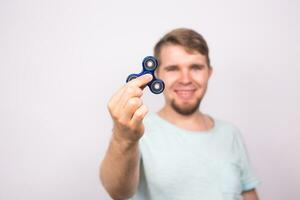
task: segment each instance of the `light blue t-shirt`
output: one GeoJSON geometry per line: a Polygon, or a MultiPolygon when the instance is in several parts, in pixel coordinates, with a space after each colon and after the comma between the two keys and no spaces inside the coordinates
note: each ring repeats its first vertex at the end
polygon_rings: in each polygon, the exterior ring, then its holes
{"type": "Polygon", "coordinates": [[[214,119],[214,127],[207,131],[203,131],[195,132],[182,129],[161,118],[157,113],[149,113],[144,120],[145,132],[139,143],[141,157],[140,174],[140,180],[137,192],[131,199],[134,200],[238,200],[242,199],[242,191],[253,189],[259,184],[259,181],[254,175],[250,166],[245,147],[238,129],[226,122],[214,119]]]}

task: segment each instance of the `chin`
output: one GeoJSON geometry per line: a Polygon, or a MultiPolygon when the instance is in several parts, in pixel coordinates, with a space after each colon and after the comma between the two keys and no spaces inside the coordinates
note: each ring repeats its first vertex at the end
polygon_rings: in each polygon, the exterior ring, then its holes
{"type": "Polygon", "coordinates": [[[172,101],[171,102],[171,107],[178,113],[184,115],[190,115],[196,112],[197,111],[198,111],[201,100],[196,101],[192,103],[178,103],[178,102],[174,100],[172,101]]]}

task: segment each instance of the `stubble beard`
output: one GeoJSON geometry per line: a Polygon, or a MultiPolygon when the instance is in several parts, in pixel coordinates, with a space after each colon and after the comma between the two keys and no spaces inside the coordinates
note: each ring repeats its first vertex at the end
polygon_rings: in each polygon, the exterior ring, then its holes
{"type": "Polygon", "coordinates": [[[171,102],[171,107],[178,113],[182,115],[187,116],[191,115],[197,111],[198,110],[202,99],[200,98],[201,99],[197,99],[197,100],[194,104],[185,106],[182,106],[178,105],[174,99],[171,102]]]}
{"type": "Polygon", "coordinates": [[[182,106],[176,103],[175,99],[171,100],[171,106],[177,113],[182,115],[187,116],[194,114],[195,112],[199,110],[200,105],[205,95],[207,90],[207,86],[204,87],[203,95],[202,95],[199,97],[197,99],[195,103],[190,105],[184,105],[182,106]]]}

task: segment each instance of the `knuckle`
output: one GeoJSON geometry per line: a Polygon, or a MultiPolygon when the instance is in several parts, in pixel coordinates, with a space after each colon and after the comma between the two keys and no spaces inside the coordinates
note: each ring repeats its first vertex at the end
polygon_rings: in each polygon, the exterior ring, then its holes
{"type": "Polygon", "coordinates": [[[118,119],[118,116],[116,112],[115,111],[111,111],[110,113],[113,120],[114,118],[114,120],[118,119]]]}
{"type": "Polygon", "coordinates": [[[118,122],[122,127],[128,127],[128,121],[127,121],[123,119],[119,119],[118,122]]]}
{"type": "Polygon", "coordinates": [[[128,87],[126,89],[126,93],[130,95],[131,96],[141,96],[143,93],[142,89],[134,85],[128,85],[128,87]]]}
{"type": "Polygon", "coordinates": [[[129,82],[129,85],[135,85],[139,82],[139,78],[141,77],[138,77],[129,82]]]}
{"type": "Polygon", "coordinates": [[[139,105],[141,100],[138,98],[132,98],[128,100],[128,104],[131,108],[132,107],[139,105]]]}
{"type": "Polygon", "coordinates": [[[111,102],[110,101],[107,105],[107,110],[108,108],[109,112],[112,112],[113,110],[113,106],[111,102]]]}
{"type": "Polygon", "coordinates": [[[137,110],[135,114],[135,117],[138,119],[142,119],[143,117],[143,112],[141,110],[137,110]]]}
{"type": "Polygon", "coordinates": [[[140,96],[144,95],[143,94],[143,91],[139,88],[138,92],[137,90],[137,95],[140,96]]]}
{"type": "Polygon", "coordinates": [[[128,105],[131,106],[135,104],[135,100],[133,99],[129,99],[128,101],[128,105]]]}
{"type": "Polygon", "coordinates": [[[126,93],[131,94],[135,91],[134,90],[133,86],[129,85],[128,86],[126,89],[126,93]]]}

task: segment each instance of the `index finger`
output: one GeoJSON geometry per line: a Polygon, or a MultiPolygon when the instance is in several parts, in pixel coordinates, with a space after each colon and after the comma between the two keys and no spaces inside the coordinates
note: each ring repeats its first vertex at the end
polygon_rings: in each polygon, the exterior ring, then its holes
{"type": "Polygon", "coordinates": [[[141,88],[151,81],[153,78],[154,77],[150,74],[149,73],[145,74],[132,80],[131,80],[129,84],[136,86],[140,88],[141,88]]]}

